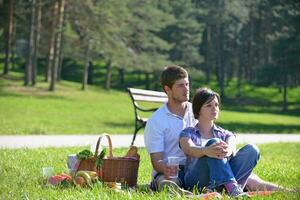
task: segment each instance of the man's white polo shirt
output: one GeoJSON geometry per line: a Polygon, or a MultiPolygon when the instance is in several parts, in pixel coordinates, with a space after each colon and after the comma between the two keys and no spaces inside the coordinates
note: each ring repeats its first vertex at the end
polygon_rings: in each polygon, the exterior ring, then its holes
{"type": "Polygon", "coordinates": [[[183,118],[175,114],[170,112],[166,103],[156,111],[153,114],[147,122],[145,130],[144,137],[145,145],[149,154],[162,152],[164,161],[166,162],[169,156],[174,156],[181,157],[181,164],[185,164],[185,155],[179,147],[179,135],[184,128],[189,127],[194,127],[197,121],[194,118],[192,110],[192,103],[188,102],[185,114],[183,118]]]}

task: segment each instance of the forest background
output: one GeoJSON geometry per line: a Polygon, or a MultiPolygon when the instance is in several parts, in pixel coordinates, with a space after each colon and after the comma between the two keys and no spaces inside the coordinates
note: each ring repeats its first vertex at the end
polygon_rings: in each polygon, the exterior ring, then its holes
{"type": "MultiPolygon", "coordinates": [[[[29,1],[15,0],[0,0],[0,50],[1,68],[3,72],[1,83],[2,92],[6,79],[20,78],[18,85],[23,85],[27,88],[35,88],[39,85],[47,86],[49,93],[56,90],[59,83],[66,80],[81,83],[81,89],[86,90],[88,84],[101,87],[105,90],[123,90],[128,87],[134,87],[155,90],[161,90],[159,83],[159,75],[164,66],[171,64],[177,64],[185,67],[190,73],[192,92],[199,86],[209,86],[221,94],[225,107],[237,110],[246,109],[253,111],[282,114],[297,117],[299,123],[300,99],[299,91],[300,71],[300,3],[295,0],[255,0],[249,1],[227,0],[154,0],[150,1],[140,0],[84,0],[33,0],[29,1]]],[[[299,132],[300,126],[295,124],[293,132],[299,132]]]]}

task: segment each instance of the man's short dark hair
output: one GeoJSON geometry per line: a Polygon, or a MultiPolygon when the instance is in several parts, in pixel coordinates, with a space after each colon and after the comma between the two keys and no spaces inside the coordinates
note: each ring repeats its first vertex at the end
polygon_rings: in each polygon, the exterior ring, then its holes
{"type": "Polygon", "coordinates": [[[189,77],[187,72],[184,68],[177,65],[173,65],[169,66],[166,66],[161,75],[160,80],[162,87],[167,86],[170,88],[172,88],[173,84],[178,80],[189,77]]]}
{"type": "Polygon", "coordinates": [[[210,102],[211,101],[216,97],[217,97],[219,104],[221,103],[219,94],[215,92],[210,89],[206,88],[199,88],[196,92],[193,98],[192,104],[193,112],[195,119],[198,119],[199,115],[199,113],[202,107],[206,102],[210,102]]]}

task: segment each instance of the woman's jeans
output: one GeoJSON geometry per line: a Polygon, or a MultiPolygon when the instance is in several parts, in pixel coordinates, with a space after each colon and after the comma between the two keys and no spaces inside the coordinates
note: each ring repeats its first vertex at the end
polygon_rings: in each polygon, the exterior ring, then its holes
{"type": "MultiPolygon", "coordinates": [[[[231,181],[236,181],[240,184],[243,189],[246,184],[247,180],[258,161],[260,156],[258,148],[254,145],[248,144],[243,147],[233,156],[229,158],[219,159],[213,158],[206,156],[200,158],[195,162],[193,166],[189,166],[185,174],[184,180],[186,189],[191,189],[196,186],[200,191],[203,187],[207,187],[211,189],[218,189],[222,185],[231,181]]],[[[205,146],[209,146],[220,140],[219,138],[211,138],[205,146]]]]}

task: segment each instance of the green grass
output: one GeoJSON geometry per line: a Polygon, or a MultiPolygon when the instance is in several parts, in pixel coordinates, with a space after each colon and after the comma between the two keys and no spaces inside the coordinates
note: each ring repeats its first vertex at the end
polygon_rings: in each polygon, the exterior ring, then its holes
{"type": "MultiPolygon", "coordinates": [[[[76,153],[84,148],[83,147],[73,148],[52,148],[30,149],[0,149],[0,199],[169,199],[167,192],[155,193],[153,194],[147,190],[145,185],[151,181],[151,166],[149,158],[145,149],[139,149],[142,158],[140,164],[138,180],[139,189],[135,192],[131,191],[114,192],[102,185],[96,185],[91,189],[75,187],[63,188],[47,186],[43,183],[41,171],[42,167],[53,166],[57,174],[67,170],[66,164],[67,154],[76,153]]],[[[264,179],[288,187],[299,189],[300,181],[300,161],[298,156],[300,152],[300,143],[279,143],[275,144],[265,144],[259,146],[261,151],[261,158],[258,164],[254,172],[264,179]]],[[[286,194],[280,192],[268,197],[253,199],[300,199],[300,193],[286,194]]],[[[127,149],[114,149],[114,155],[124,155],[127,149]]]]}
{"type": "Polygon", "coordinates": [[[111,133],[131,133],[134,126],[134,118],[132,104],[130,99],[127,93],[113,90],[108,91],[91,86],[88,90],[84,92],[80,90],[80,84],[64,81],[57,85],[57,91],[53,93],[47,91],[48,84],[39,82],[36,88],[29,87],[23,88],[21,80],[14,80],[0,79],[1,90],[0,95],[0,102],[3,103],[0,107],[0,113],[4,113],[0,117],[0,122],[1,126],[0,131],[1,134],[94,134],[106,132],[111,133]]]}
{"type": "Polygon", "coordinates": [[[223,127],[229,130],[233,130],[237,132],[244,132],[252,133],[250,132],[267,133],[295,133],[300,132],[300,120],[299,116],[292,116],[269,113],[250,112],[234,111],[225,110],[221,112],[220,117],[217,123],[223,127]]]}
{"type": "MultiPolygon", "coordinates": [[[[273,86],[267,87],[259,87],[245,83],[241,84],[241,96],[239,100],[235,98],[237,93],[236,84],[237,79],[233,79],[225,88],[225,94],[226,98],[222,99],[223,105],[227,110],[243,111],[250,112],[266,112],[279,114],[294,115],[299,115],[300,111],[300,87],[289,87],[287,92],[288,104],[289,112],[282,112],[283,91],[280,92],[278,88],[273,86]]],[[[204,83],[202,84],[197,83],[203,87],[208,87],[220,93],[219,87],[216,81],[212,80],[209,84],[204,83]]],[[[194,89],[198,88],[193,85],[194,89]]]]}
{"type": "MultiPolygon", "coordinates": [[[[128,92],[115,90],[107,91],[95,86],[88,86],[87,91],[80,91],[81,85],[80,84],[67,81],[62,81],[58,84],[55,92],[48,92],[48,83],[42,82],[40,77],[36,87],[23,87],[22,73],[11,72],[6,76],[0,76],[0,135],[11,135],[50,134],[99,134],[105,132],[112,134],[129,134],[133,133],[134,127],[134,113],[132,104],[128,92]]],[[[282,113],[277,110],[272,108],[268,111],[263,106],[252,104],[242,105],[226,102],[225,101],[218,124],[229,130],[237,132],[288,133],[300,133],[300,115],[297,109],[287,113],[282,113]]],[[[290,94],[294,107],[299,106],[300,98],[300,87],[291,89],[290,94]]],[[[273,95],[274,89],[270,88],[269,90],[258,88],[256,92],[251,93],[257,101],[267,101],[267,99],[259,100],[260,89],[269,94],[262,97],[273,95]]],[[[272,105],[277,103],[268,102],[272,105]]]]}

